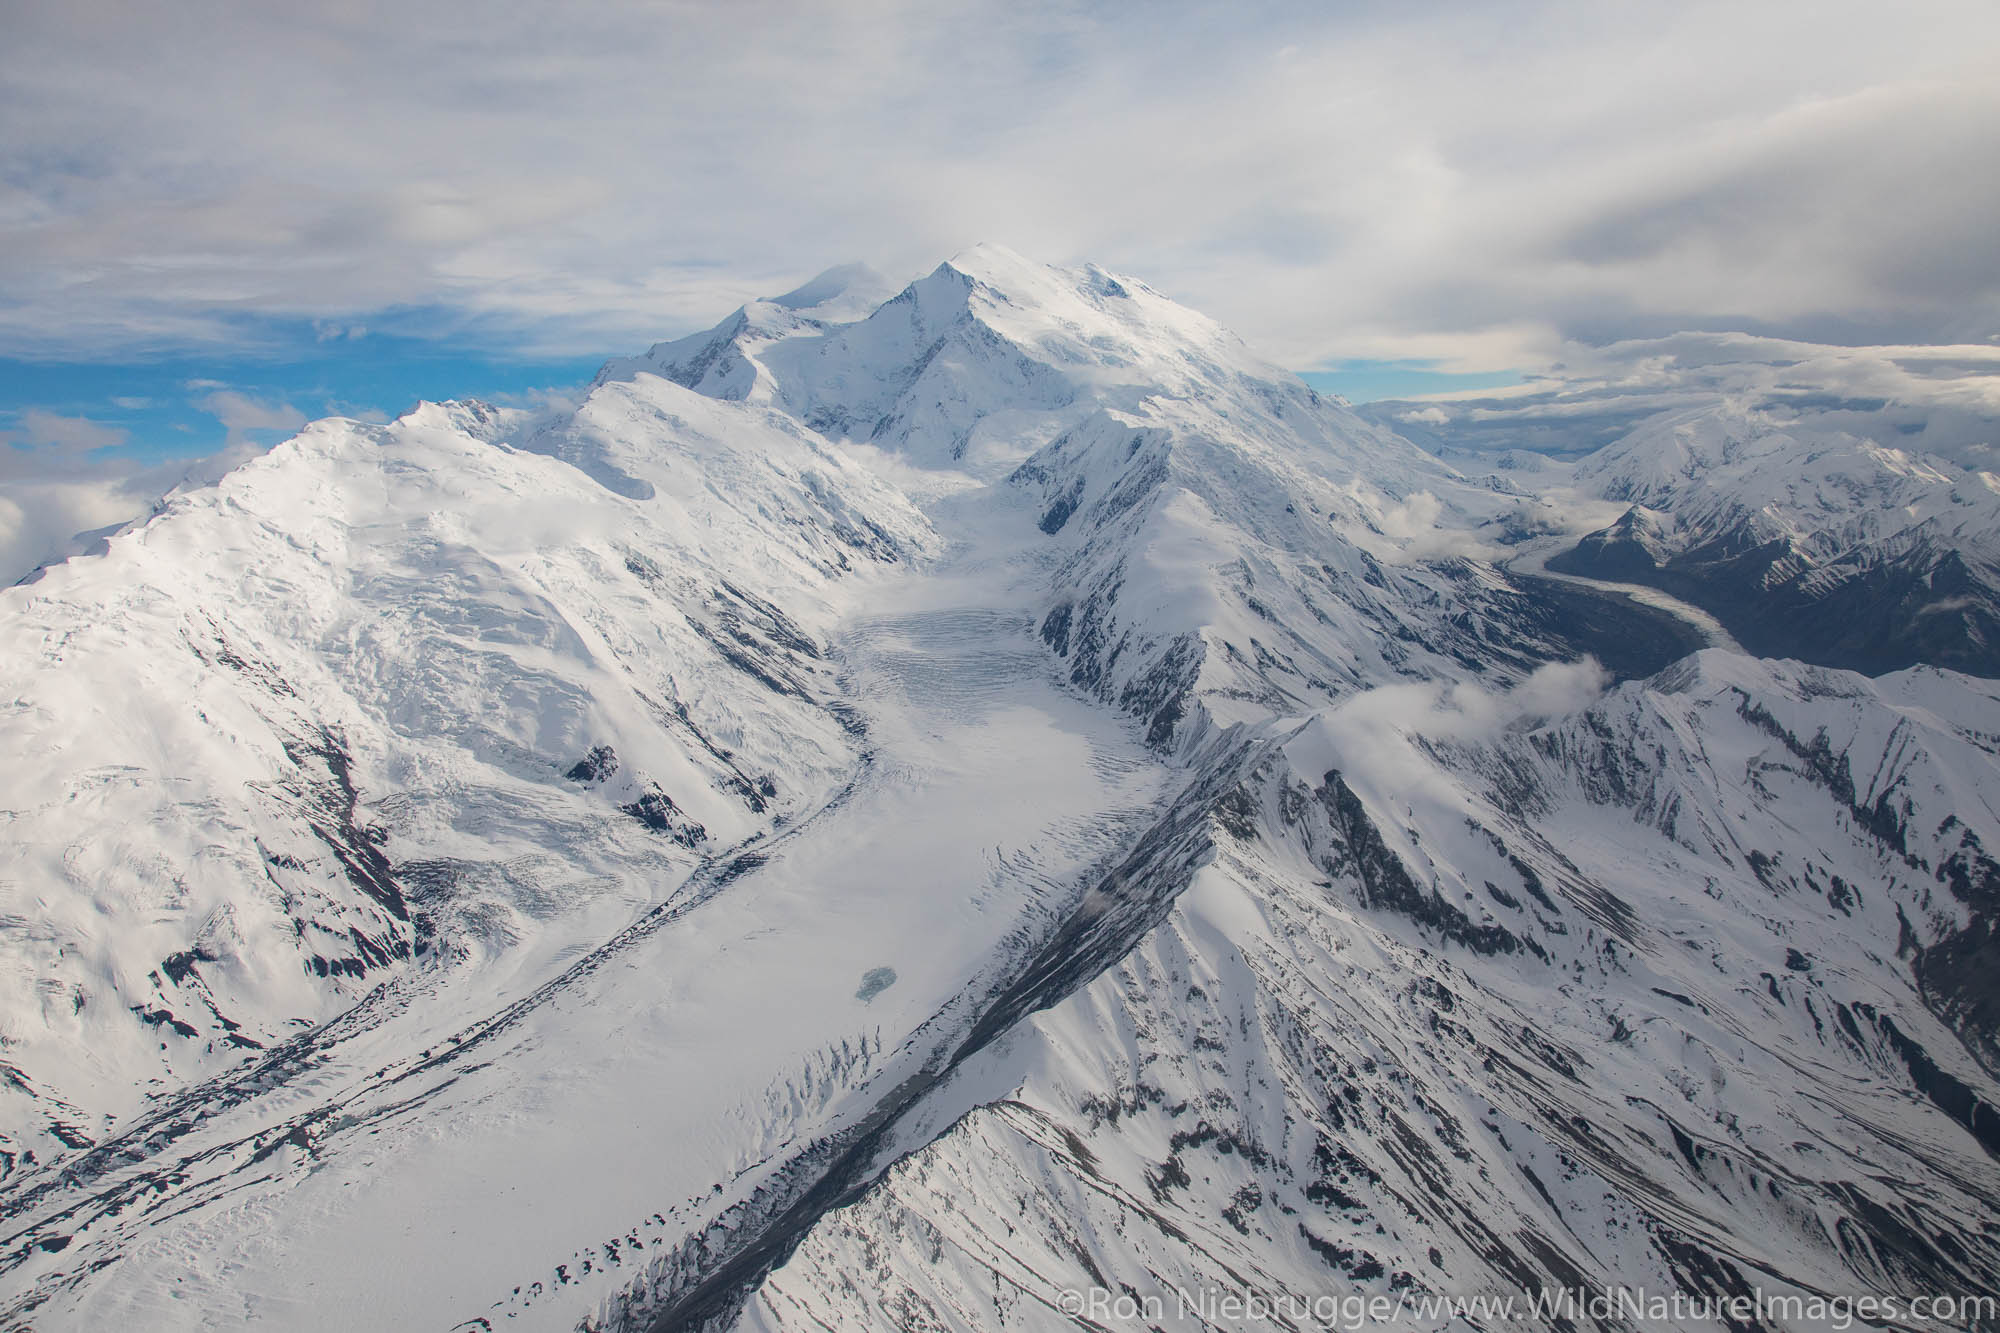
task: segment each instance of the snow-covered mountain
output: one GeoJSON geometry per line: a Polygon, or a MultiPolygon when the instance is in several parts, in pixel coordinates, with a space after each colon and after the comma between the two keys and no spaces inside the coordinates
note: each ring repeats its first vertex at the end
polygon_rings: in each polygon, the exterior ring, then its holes
{"type": "MultiPolygon", "coordinates": [[[[961,1070],[954,1124],[817,1227],[756,1295],[746,1327],[1068,1328],[1063,1293],[1107,1286],[1167,1312],[1159,1327],[1208,1327],[1180,1309],[1181,1292],[1379,1298],[1404,1327],[1466,1327],[1434,1298],[1580,1287],[1732,1295],[1976,1294],[1992,1290],[2000,1127],[1989,981],[1996,864],[1989,858],[1996,695],[1928,669],[1878,681],[1708,652],[1547,722],[1539,702],[1403,687],[1329,711],[1260,763],[1222,805],[1210,855],[1166,918],[1114,967],[961,1070]]],[[[1513,1326],[1563,1326],[1523,1301],[1513,1326]]]]}
{"type": "MultiPolygon", "coordinates": [[[[1514,551],[1565,531],[1568,469],[1469,476],[1308,388],[1141,282],[977,248],[896,293],[849,269],[604,370],[576,410],[544,418],[432,404],[385,428],[325,421],[0,602],[8,744],[37,763],[5,778],[0,1321],[11,1327],[1056,1328],[1129,1326],[1071,1306],[1088,1291],[1164,1301],[1159,1327],[1238,1326],[1176,1314],[1175,1291],[1387,1298],[1409,1327],[1498,1326],[1418,1300],[1612,1284],[1705,1294],[1966,1296],[2000,1283],[2000,1011],[1991,981],[2000,876],[2000,700],[1989,683],[1925,666],[1877,679],[1713,649],[1672,604],[1509,570],[1514,551]]],[[[1666,465],[1632,445],[1626,500],[1696,525],[1724,464],[1666,465]]],[[[1797,478],[1768,520],[1824,532],[1833,488],[1797,478]]],[[[1913,465],[1904,510],[1955,520],[1913,465]]],[[[1527,1324],[1618,1327],[1581,1313],[1527,1324]]]]}
{"type": "Polygon", "coordinates": [[[1538,550],[1548,570],[1656,588],[1704,609],[1750,651],[1877,673],[1929,662],[1992,677],[2000,672],[2000,487],[1992,468],[2000,436],[2000,367],[1987,348],[1834,348],[1733,335],[1687,335],[1591,350],[1559,376],[1492,396],[1436,403],[1370,403],[1362,414],[1404,432],[1453,465],[1550,498],[1566,491],[1565,517],[1609,509],[1561,550],[1538,550]]]}
{"type": "Polygon", "coordinates": [[[1879,672],[1926,661],[1988,676],[2000,675],[2000,477],[1850,433],[1780,423],[1749,407],[1726,404],[1657,417],[1577,465],[1576,480],[1603,498],[1632,505],[1616,524],[1594,533],[1549,565],[1553,569],[1656,585],[1711,610],[1750,650],[1879,672]]]}
{"type": "Polygon", "coordinates": [[[994,247],[980,247],[939,268],[857,323],[828,327],[791,307],[753,306],[712,329],[606,371],[633,374],[642,365],[715,396],[777,405],[817,429],[922,470],[919,489],[1000,481],[1037,498],[1039,527],[1058,565],[1036,609],[1042,639],[1069,664],[1071,682],[1146,720],[1155,743],[1180,733],[1184,716],[1227,724],[1298,712],[1379,680],[1469,673],[1514,681],[1540,661],[1613,646],[1614,632],[1532,598],[1478,559],[1496,550],[1472,529],[1501,527],[1524,501],[1466,479],[1393,433],[1370,425],[1256,355],[1232,334],[1137,282],[1097,270],[1060,273],[994,247]]]}
{"type": "Polygon", "coordinates": [[[858,752],[823,652],[834,588],[926,551],[936,538],[908,502],[782,418],[730,410],[654,381],[605,385],[577,413],[512,447],[486,439],[511,423],[479,406],[426,406],[385,428],[329,420],[111,540],[103,556],[67,562],[8,592],[0,649],[8,686],[5,869],[5,1139],[0,1164],[86,1147],[154,1094],[277,1047],[392,982],[510,951],[552,917],[591,940],[658,896],[660,877],[683,877],[708,847],[738,844],[812,808],[846,779],[858,752]]]}

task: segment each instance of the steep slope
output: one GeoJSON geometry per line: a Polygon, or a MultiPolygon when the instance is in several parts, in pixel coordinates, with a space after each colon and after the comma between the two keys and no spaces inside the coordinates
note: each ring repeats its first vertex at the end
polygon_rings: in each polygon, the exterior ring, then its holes
{"type": "MultiPolygon", "coordinates": [[[[860,321],[835,328],[750,306],[708,333],[656,348],[640,365],[708,392],[779,405],[830,437],[887,451],[927,490],[960,473],[962,486],[1004,478],[1038,498],[1040,526],[1063,561],[1037,615],[1041,636],[1068,664],[1072,683],[1147,721],[1154,742],[1199,744],[1210,724],[1261,720],[1339,698],[1371,681],[1480,673],[1513,681],[1540,662],[1598,649],[1617,657],[1639,612],[1595,603],[1586,612],[1525,591],[1486,561],[1500,549],[1474,528],[1503,529],[1534,501],[1474,483],[1260,358],[1225,330],[1129,277],[1037,265],[999,247],[981,246],[956,257],[860,321]]],[[[1635,659],[1652,670],[1670,658],[1657,653],[1635,659]]]]}
{"type": "Polygon", "coordinates": [[[1657,415],[1577,465],[1575,482],[1591,493],[1632,506],[1618,523],[1585,537],[1574,550],[1549,562],[1554,570],[1655,585],[1712,611],[1749,650],[1879,673],[1924,662],[1989,676],[2000,675],[2000,480],[1841,430],[1780,421],[1749,405],[1725,404],[1657,415]]]}
{"type": "Polygon", "coordinates": [[[861,746],[839,789],[766,835],[716,850],[595,947],[520,963],[513,987],[474,973],[424,995],[385,993],[247,1068],[193,1087],[122,1122],[100,1147],[24,1176],[3,1194],[10,1223],[0,1255],[14,1320],[199,1326],[264,1319],[292,1327],[356,1323],[426,1327],[481,1319],[560,1327],[656,1264],[700,1300],[822,1208],[875,1136],[960,1056],[1043,994],[1042,969],[1074,958],[1059,944],[1113,867],[1171,857],[1176,798],[1191,776],[1162,764],[1128,723],[1059,687],[1020,601],[1046,570],[1028,507],[939,513],[957,550],[865,580],[829,627],[841,719],[861,746]]]}
{"type": "MultiPolygon", "coordinates": [[[[1547,727],[1578,681],[1532,670],[1566,648],[1544,588],[1513,585],[1484,562],[1494,528],[1537,526],[1514,486],[1474,490],[1271,375],[1256,392],[1166,385],[1107,406],[1080,389],[1010,481],[1034,495],[1059,565],[1041,632],[1078,684],[1146,719],[1156,745],[1239,724],[1235,763],[1307,717],[1308,730],[1208,811],[1211,850],[1170,916],[1100,981],[961,1068],[874,1149],[883,1180],[820,1222],[746,1309],[746,1327],[1073,1327],[1069,1294],[1322,1293],[1405,1301],[1625,1285],[1713,1301],[1756,1290],[1801,1300],[1862,1292],[1951,1299],[1983,1292],[2000,1262],[1986,1218],[1998,1190],[1990,992],[1976,977],[1993,929],[1981,836],[1993,813],[1992,695],[1934,674],[1880,698],[1864,682],[1711,654],[1547,727]],[[1432,685],[1381,688],[1396,677],[1512,683],[1514,694],[1432,685]]],[[[656,1271],[603,1310],[596,1328],[674,1328],[733,1317],[656,1271]]],[[[973,289],[1008,280],[974,258],[951,266],[973,289]]],[[[1101,285],[1080,274],[1068,299],[1089,306],[1101,285]]]]}
{"type": "Polygon", "coordinates": [[[1578,682],[1545,675],[1513,696],[1389,689],[1319,716],[1217,809],[1213,857],[1162,924],[1111,971],[965,1070],[930,1141],[851,1207],[829,1214],[757,1294],[742,1327],[956,1329],[1111,1327],[1622,1327],[1625,1318],[1550,1304],[1561,1290],[1683,1300],[1661,1327],[1817,1327],[1870,1294],[1894,1327],[1923,1327],[1930,1309],[1967,1328],[2000,1269],[2000,1105],[1990,988],[1959,963],[1990,953],[2000,871],[1990,858],[2000,701],[1988,688],[1929,671],[1878,682],[1711,653],[1546,721],[1578,682]]]}
{"type": "Polygon", "coordinates": [[[834,584],[927,549],[928,526],[897,496],[793,427],[653,381],[607,385],[536,444],[629,479],[614,492],[563,461],[481,439],[507,423],[479,407],[428,406],[385,428],[329,420],[111,540],[103,556],[71,561],[6,594],[0,653],[13,698],[0,719],[8,753],[35,758],[0,777],[9,836],[0,852],[0,969],[7,1077],[0,1104],[0,1167],[88,1145],[146,1098],[267,1051],[388,983],[490,962],[501,970],[605,933],[689,872],[701,850],[738,843],[826,799],[859,748],[838,714],[822,641],[834,584]]]}

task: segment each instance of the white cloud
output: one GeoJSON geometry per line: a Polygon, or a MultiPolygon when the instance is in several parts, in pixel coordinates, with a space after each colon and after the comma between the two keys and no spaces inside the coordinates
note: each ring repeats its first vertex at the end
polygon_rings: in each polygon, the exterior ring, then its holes
{"type": "Polygon", "coordinates": [[[65,416],[37,408],[29,408],[19,412],[16,429],[0,432],[0,443],[40,450],[50,450],[68,454],[76,454],[124,444],[130,436],[125,428],[103,424],[80,416],[65,416]]]}
{"type": "Polygon", "coordinates": [[[1334,768],[1363,779],[1378,791],[1403,800],[1423,797],[1445,804],[1463,803],[1463,789],[1424,752],[1423,742],[1475,744],[1493,741],[1510,729],[1530,727],[1583,710],[1600,699],[1610,678],[1594,658],[1542,665],[1510,690],[1491,690],[1474,683],[1407,683],[1366,690],[1320,713],[1285,746],[1295,770],[1316,776],[1334,768]]]}
{"type": "Polygon", "coordinates": [[[1837,346],[1745,334],[1692,332],[1594,347],[1569,343],[1549,375],[1513,388],[1439,395],[1418,407],[1389,401],[1360,409],[1430,446],[1490,451],[1529,449],[1570,455],[1586,453],[1625,433],[1646,416],[1730,401],[1782,426],[1803,422],[1922,452],[1970,467],[1992,469],[2000,455],[2000,348],[1989,344],[1837,346]]]}
{"type": "Polygon", "coordinates": [[[202,459],[143,464],[124,451],[106,457],[56,449],[0,450],[0,586],[11,584],[44,563],[87,549],[81,535],[112,529],[145,516],[163,496],[182,484],[207,484],[260,451],[256,445],[241,443],[202,459]]]}
{"type": "Polygon", "coordinates": [[[40,565],[88,548],[82,537],[145,517],[163,497],[180,485],[207,485],[262,451],[262,446],[240,437],[240,431],[257,429],[283,412],[252,406],[238,414],[231,441],[210,456],[147,463],[125,448],[106,454],[97,450],[124,441],[124,430],[34,409],[21,413],[21,428],[6,434],[35,441],[35,447],[8,447],[12,441],[0,438],[0,588],[13,583],[40,565]]]}
{"type": "Polygon", "coordinates": [[[10,92],[0,163],[0,353],[41,355],[238,338],[245,314],[319,320],[328,328],[446,326],[547,350],[613,351],[713,320],[734,303],[851,257],[909,274],[986,237],[1052,260],[1098,259],[1206,309],[1293,365],[1343,356],[1439,357],[1452,369],[1532,365],[1568,340],[1651,336],[1684,327],[1744,327],[1828,340],[1974,341],[2000,328],[2000,253],[1990,221],[2000,203],[2000,94],[1991,86],[2000,12],[1982,0],[1918,0],[1892,9],[1858,0],[1610,6],[1573,0],[1409,6],[1149,7],[1144,16],[1076,0],[883,0],[843,6],[578,3],[554,8],[489,7],[471,24],[458,6],[361,0],[306,7],[195,0],[189,5],[35,6],[11,16],[0,72],[10,92]]]}
{"type": "Polygon", "coordinates": [[[295,431],[306,424],[307,419],[301,411],[288,403],[263,401],[231,389],[218,389],[195,401],[195,406],[219,419],[226,429],[225,448],[243,444],[251,431],[295,431]]]}
{"type": "Polygon", "coordinates": [[[128,490],[124,478],[82,477],[53,477],[30,480],[0,479],[0,586],[11,584],[45,561],[59,558],[72,548],[72,535],[127,521],[143,512],[150,498],[128,490]]]}
{"type": "Polygon", "coordinates": [[[1392,500],[1357,479],[1349,491],[1361,509],[1371,515],[1374,526],[1386,543],[1368,541],[1359,531],[1351,535],[1364,542],[1377,559],[1397,564],[1457,557],[1490,561],[1505,555],[1502,550],[1469,532],[1460,515],[1450,514],[1439,497],[1428,491],[1418,491],[1401,500],[1392,500]]]}

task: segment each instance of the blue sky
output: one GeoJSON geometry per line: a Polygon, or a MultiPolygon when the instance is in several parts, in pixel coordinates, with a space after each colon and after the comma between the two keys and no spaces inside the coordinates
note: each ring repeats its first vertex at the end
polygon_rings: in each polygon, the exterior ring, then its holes
{"type": "MultiPolygon", "coordinates": [[[[599,356],[523,357],[416,336],[372,333],[346,325],[331,337],[312,329],[268,329],[258,355],[193,354],[113,363],[0,359],[0,433],[21,445],[55,443],[31,439],[36,429],[64,431],[49,419],[103,428],[104,446],[71,451],[106,459],[116,456],[140,465],[212,453],[236,437],[271,444],[305,420],[334,415],[385,421],[423,399],[473,397],[516,404],[586,384],[604,358],[599,356]]],[[[1420,361],[1351,360],[1301,375],[1315,387],[1357,402],[1516,384],[1522,378],[1513,372],[1457,373],[1420,361]]],[[[72,423],[67,429],[86,432],[76,443],[88,447],[87,427],[72,423]]]]}
{"type": "Polygon", "coordinates": [[[1467,372],[1442,370],[1437,362],[1417,360],[1343,360],[1324,370],[1301,372],[1301,378],[1320,391],[1335,393],[1353,403],[1360,403],[1469,390],[1501,388],[1523,383],[1523,376],[1514,370],[1467,372]]]}
{"type": "Polygon", "coordinates": [[[139,464],[211,454],[235,437],[271,444],[307,420],[334,414],[385,421],[424,399],[471,397],[512,404],[586,383],[604,359],[596,356],[525,357],[413,336],[367,333],[320,339],[312,330],[267,329],[254,354],[207,349],[172,356],[117,362],[39,361],[0,358],[0,434],[15,436],[16,445],[58,443],[27,438],[52,418],[100,426],[124,439],[92,453],[103,462],[115,457],[139,464]]]}

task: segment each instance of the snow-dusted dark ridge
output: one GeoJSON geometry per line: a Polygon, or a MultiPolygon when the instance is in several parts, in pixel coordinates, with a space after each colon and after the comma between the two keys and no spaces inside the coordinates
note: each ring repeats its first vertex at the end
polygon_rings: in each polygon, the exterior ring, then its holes
{"type": "Polygon", "coordinates": [[[1571,492],[1539,494],[1533,472],[1470,478],[1262,361],[1226,332],[1131,279],[978,248],[897,293],[849,269],[604,370],[578,409],[542,419],[447,403],[381,427],[331,420],[4,596],[7,744],[44,761],[1,780],[0,1323],[13,1328],[1073,1328],[1062,1293],[1096,1285],[1399,1294],[1622,1283],[1705,1292],[1974,1293],[2000,1282],[2000,1002],[1991,983],[2000,895],[2000,701],[1990,683],[1925,666],[1876,679],[1701,647],[1713,622],[1538,565],[1581,532],[1571,492]]]}
{"type": "Polygon", "coordinates": [[[1900,438],[1883,441],[1815,423],[1778,421],[1749,405],[1725,403],[1661,414],[1577,465],[1578,487],[1628,507],[1616,523],[1591,534],[1550,564],[1553,569],[1656,586],[1709,608],[1750,651],[1879,673],[1926,662],[1989,677],[2000,676],[2000,477],[1922,454],[1900,438]]]}

